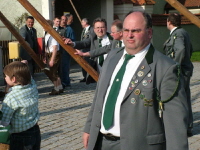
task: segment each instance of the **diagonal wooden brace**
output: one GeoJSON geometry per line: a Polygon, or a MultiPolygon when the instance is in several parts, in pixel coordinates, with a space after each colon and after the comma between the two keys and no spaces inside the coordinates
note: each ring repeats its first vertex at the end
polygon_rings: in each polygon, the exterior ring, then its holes
{"type": "Polygon", "coordinates": [[[65,45],[63,41],[61,36],[50,26],[46,20],[27,0],[18,0],[25,9],[40,23],[45,30],[46,31],[64,48],[74,59],[91,77],[96,81],[98,81],[98,73],[84,60],[81,56],[73,54],[76,52],[75,49],[68,45],[65,45]]]}
{"type": "Polygon", "coordinates": [[[200,19],[196,16],[193,14],[179,2],[176,0],[164,0],[166,1],[173,7],[177,10],[182,14],[194,24],[200,28],[200,19]]]}
{"type": "MultiPolygon", "coordinates": [[[[0,10],[0,19],[5,25],[9,30],[16,38],[23,47],[33,59],[41,69],[44,69],[45,65],[44,64],[35,53],[29,45],[24,39],[16,30],[12,25],[1,12],[0,10]]],[[[45,74],[48,76],[51,81],[53,81],[52,78],[53,80],[52,76],[52,73],[49,71],[44,70],[45,74]]]]}

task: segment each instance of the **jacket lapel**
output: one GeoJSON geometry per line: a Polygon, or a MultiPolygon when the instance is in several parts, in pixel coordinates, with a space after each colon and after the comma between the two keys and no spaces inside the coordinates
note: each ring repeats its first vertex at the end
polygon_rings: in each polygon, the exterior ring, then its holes
{"type": "Polygon", "coordinates": [[[150,66],[148,65],[151,64],[153,62],[153,58],[154,50],[153,46],[151,45],[145,57],[137,69],[129,84],[128,89],[127,87],[126,93],[123,99],[123,101],[136,89],[139,84],[143,84],[143,80],[151,70],[150,66]]]}
{"type": "Polygon", "coordinates": [[[101,85],[101,90],[103,90],[103,93],[104,97],[107,91],[107,89],[110,83],[111,77],[115,68],[117,64],[121,58],[123,54],[124,50],[122,49],[118,51],[117,50],[115,54],[114,52],[110,59],[108,64],[106,66],[105,64],[103,65],[107,67],[106,68],[102,70],[101,76],[103,76],[102,78],[105,80],[101,81],[102,87],[101,85]]]}
{"type": "Polygon", "coordinates": [[[95,41],[94,39],[95,48],[98,49],[99,47],[99,42],[97,36],[95,41]]]}

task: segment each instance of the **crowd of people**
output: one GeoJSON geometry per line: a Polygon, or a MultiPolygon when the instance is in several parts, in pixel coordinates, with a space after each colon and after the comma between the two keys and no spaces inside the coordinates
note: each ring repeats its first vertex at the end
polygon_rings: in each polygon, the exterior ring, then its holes
{"type": "MultiPolygon", "coordinates": [[[[188,150],[188,137],[192,136],[193,120],[191,104],[191,98],[189,85],[193,70],[193,66],[190,60],[192,52],[192,45],[188,33],[181,26],[181,16],[177,13],[168,14],[167,23],[167,27],[170,31],[170,36],[164,44],[164,54],[155,49],[151,41],[153,34],[151,17],[146,12],[129,12],[125,17],[123,22],[119,20],[114,20],[111,26],[111,33],[107,33],[107,23],[105,19],[99,17],[94,20],[91,26],[88,18],[83,18],[81,22],[83,29],[80,41],[76,41],[73,29],[70,25],[73,21],[73,15],[69,14],[60,18],[56,17],[53,21],[49,20],[47,22],[61,35],[64,43],[76,48],[76,54],[82,56],[100,75],[92,105],[85,126],[83,136],[83,141],[84,147],[88,150],[176,150],[188,150]]],[[[11,124],[11,135],[10,150],[20,150],[24,148],[35,150],[39,150],[41,140],[39,127],[37,123],[39,119],[38,102],[38,92],[34,80],[30,77],[33,76],[35,63],[22,47],[21,54],[22,62],[14,62],[8,65],[4,69],[5,79],[8,85],[11,87],[3,102],[2,107],[3,116],[2,121],[5,125],[11,124]],[[26,137],[28,134],[33,138],[32,142],[28,141],[26,137]]],[[[44,41],[44,61],[52,72],[54,88],[48,95],[57,95],[63,92],[63,89],[71,87],[69,75],[70,63],[70,56],[48,32],[45,32],[44,41]]],[[[24,39],[28,42],[33,50],[37,53],[36,35],[36,31],[33,27],[34,22],[34,18],[29,16],[26,21],[26,25],[20,29],[20,33],[24,39]]],[[[94,82],[93,78],[82,69],[83,79],[79,81],[88,84],[94,82]]]]}

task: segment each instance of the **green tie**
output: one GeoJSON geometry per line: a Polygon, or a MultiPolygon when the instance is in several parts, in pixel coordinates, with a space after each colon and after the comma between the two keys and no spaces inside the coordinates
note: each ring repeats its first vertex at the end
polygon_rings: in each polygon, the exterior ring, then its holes
{"type": "MultiPolygon", "coordinates": [[[[99,57],[99,65],[102,66],[104,61],[104,57],[105,56],[101,55],[99,57]]],[[[102,39],[99,39],[99,47],[102,47],[102,44],[101,43],[102,39]]]]}
{"type": "Polygon", "coordinates": [[[122,41],[120,41],[118,42],[119,48],[122,47],[122,41]]]}
{"type": "Polygon", "coordinates": [[[84,28],[81,35],[81,39],[82,41],[85,33],[86,28],[84,28]]]}
{"type": "Polygon", "coordinates": [[[126,69],[126,67],[128,60],[134,57],[134,54],[133,56],[126,54],[125,55],[125,59],[120,69],[116,75],[114,80],[113,81],[110,91],[108,95],[107,100],[105,106],[103,120],[103,124],[106,130],[107,130],[113,125],[114,115],[115,106],[119,92],[121,87],[121,83],[126,69]]]}
{"type": "Polygon", "coordinates": [[[30,30],[31,36],[33,36],[33,31],[31,27],[30,30]]]}

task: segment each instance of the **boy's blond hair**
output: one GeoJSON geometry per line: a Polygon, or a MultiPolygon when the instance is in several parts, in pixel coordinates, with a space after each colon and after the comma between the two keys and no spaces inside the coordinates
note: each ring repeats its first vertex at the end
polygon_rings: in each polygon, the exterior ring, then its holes
{"type": "Polygon", "coordinates": [[[22,84],[20,85],[25,85],[29,84],[31,80],[31,76],[28,66],[26,64],[19,61],[16,61],[11,63],[7,65],[6,65],[3,71],[5,75],[9,76],[11,80],[14,76],[15,78],[17,83],[22,84]]]}

